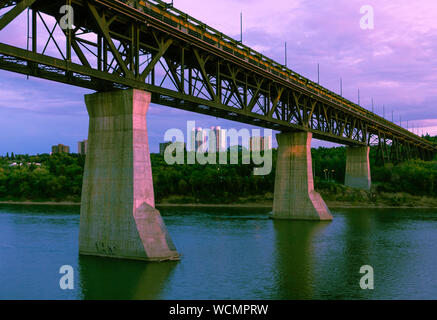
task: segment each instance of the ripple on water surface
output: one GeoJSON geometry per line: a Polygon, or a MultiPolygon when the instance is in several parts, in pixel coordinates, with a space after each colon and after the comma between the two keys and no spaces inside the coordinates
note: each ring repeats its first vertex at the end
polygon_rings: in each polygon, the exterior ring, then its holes
{"type": "Polygon", "coordinates": [[[433,299],[437,297],[437,211],[410,209],[361,209],[333,210],[334,222],[271,221],[266,209],[224,208],[160,208],[172,238],[183,257],[179,262],[153,263],[78,256],[79,207],[34,205],[0,205],[0,299],[351,299],[433,299]],[[75,270],[75,290],[61,290],[59,286],[59,267],[70,264],[75,270]],[[362,290],[358,284],[362,275],[358,272],[363,265],[373,266],[375,275],[375,290],[362,290]]]}

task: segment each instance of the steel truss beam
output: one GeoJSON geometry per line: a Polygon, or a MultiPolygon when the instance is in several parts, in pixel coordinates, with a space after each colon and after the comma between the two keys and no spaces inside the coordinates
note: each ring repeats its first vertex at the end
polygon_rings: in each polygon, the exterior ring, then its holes
{"type": "Polygon", "coordinates": [[[282,131],[311,131],[315,138],[348,145],[369,145],[377,141],[379,158],[383,161],[397,161],[415,157],[427,159],[437,150],[434,146],[420,138],[386,126],[343,106],[265,72],[216,48],[188,33],[184,33],[125,5],[120,1],[88,0],[71,0],[75,13],[75,29],[62,31],[63,39],[54,37],[54,29],[61,29],[56,20],[60,18],[59,9],[66,1],[23,0],[0,2],[12,7],[0,20],[0,31],[28,7],[32,10],[30,25],[32,36],[32,47],[28,50],[0,43],[0,68],[11,71],[100,91],[132,87],[152,92],[152,102],[164,105],[282,131]],[[37,47],[37,39],[48,39],[43,50],[37,47]],[[47,29],[45,35],[37,26],[41,21],[47,29]],[[49,44],[54,44],[57,50],[48,50],[49,44]]]}

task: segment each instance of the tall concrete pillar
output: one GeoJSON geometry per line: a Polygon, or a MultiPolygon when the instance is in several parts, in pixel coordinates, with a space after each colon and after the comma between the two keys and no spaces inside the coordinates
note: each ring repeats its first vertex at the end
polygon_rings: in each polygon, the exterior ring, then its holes
{"type": "Polygon", "coordinates": [[[371,178],[369,158],[370,147],[346,147],[346,166],[345,181],[345,185],[350,187],[363,189],[370,190],[371,186],[371,178]]]}
{"type": "Polygon", "coordinates": [[[312,167],[311,146],[312,133],[302,132],[297,133],[282,133],[277,135],[278,149],[278,154],[276,171],[273,212],[272,218],[277,219],[302,220],[332,220],[333,218],[328,208],[319,193],[315,192],[314,187],[312,167]]]}
{"type": "Polygon", "coordinates": [[[121,90],[87,95],[85,99],[90,120],[89,125],[88,147],[83,182],[80,219],[79,254],[140,260],[155,261],[179,259],[179,255],[169,235],[160,213],[155,208],[152,173],[147,134],[146,115],[151,99],[151,93],[137,90],[121,90]]]}

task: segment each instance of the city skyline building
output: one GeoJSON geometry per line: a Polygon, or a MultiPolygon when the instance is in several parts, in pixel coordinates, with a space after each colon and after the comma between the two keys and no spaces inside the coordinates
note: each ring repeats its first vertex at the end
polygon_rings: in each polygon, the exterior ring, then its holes
{"type": "Polygon", "coordinates": [[[186,143],[178,141],[173,142],[169,141],[168,142],[160,143],[159,148],[160,152],[160,155],[164,156],[166,151],[167,147],[173,144],[175,145],[176,149],[179,149],[181,144],[184,151],[188,150],[187,149],[187,147],[186,143]]]}
{"type": "Polygon", "coordinates": [[[86,155],[87,151],[87,139],[86,139],[82,141],[79,141],[78,144],[78,154],[85,155],[86,155]]]}
{"type": "Polygon", "coordinates": [[[222,129],[220,128],[222,127],[219,126],[215,127],[211,127],[211,132],[215,132],[215,136],[213,136],[215,139],[215,146],[213,146],[211,142],[209,151],[210,150],[215,148],[216,149],[212,151],[218,152],[222,152],[226,151],[227,142],[226,129],[222,129]]]}
{"type": "Polygon", "coordinates": [[[52,146],[52,154],[61,153],[70,153],[70,147],[62,144],[57,144],[59,145],[52,146]]]}
{"type": "Polygon", "coordinates": [[[209,129],[204,129],[200,127],[192,129],[191,136],[191,151],[200,152],[221,152],[226,151],[227,142],[226,129],[222,129],[220,126],[214,127],[214,126],[209,129]]]}
{"type": "Polygon", "coordinates": [[[255,136],[250,138],[249,143],[249,149],[250,151],[254,151],[271,150],[272,148],[272,136],[265,136],[263,137],[259,136],[255,136]]]}
{"type": "Polygon", "coordinates": [[[159,152],[161,156],[162,154],[162,157],[165,153],[166,148],[172,144],[172,142],[163,142],[165,143],[160,143],[159,146],[159,152]]]}
{"type": "Polygon", "coordinates": [[[204,154],[207,150],[207,138],[208,136],[207,131],[199,127],[199,128],[195,129],[195,128],[192,129],[191,138],[191,151],[200,152],[204,152],[204,154]],[[193,148],[194,145],[194,150],[193,148]]]}

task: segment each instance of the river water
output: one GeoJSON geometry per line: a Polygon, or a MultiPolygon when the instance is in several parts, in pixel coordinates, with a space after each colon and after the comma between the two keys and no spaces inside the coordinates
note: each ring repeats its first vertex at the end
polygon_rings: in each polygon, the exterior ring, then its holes
{"type": "Polygon", "coordinates": [[[262,209],[160,208],[172,238],[183,257],[180,262],[150,263],[78,256],[79,207],[0,205],[0,299],[437,299],[437,210],[399,209],[351,209],[333,210],[334,222],[273,221],[268,218],[268,210],[262,209]],[[61,265],[72,265],[74,272],[74,290],[62,290],[58,283],[62,276],[59,272],[61,265]],[[364,265],[372,266],[374,271],[374,290],[363,290],[360,286],[360,268],[364,265]]]}

